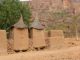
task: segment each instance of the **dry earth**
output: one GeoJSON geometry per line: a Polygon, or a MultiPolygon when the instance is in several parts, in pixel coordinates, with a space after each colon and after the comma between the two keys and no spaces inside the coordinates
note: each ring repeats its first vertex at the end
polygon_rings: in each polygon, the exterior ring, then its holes
{"type": "Polygon", "coordinates": [[[75,46],[77,47],[73,47],[59,50],[51,50],[39,51],[35,52],[37,51],[32,52],[34,51],[22,53],[12,54],[4,56],[0,56],[0,60],[34,60],[32,59],[37,60],[80,60],[80,46],[75,46]]]}

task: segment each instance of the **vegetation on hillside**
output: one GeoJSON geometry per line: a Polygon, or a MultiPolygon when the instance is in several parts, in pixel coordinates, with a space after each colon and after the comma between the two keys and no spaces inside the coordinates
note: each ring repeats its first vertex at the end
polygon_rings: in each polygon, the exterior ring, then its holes
{"type": "Polygon", "coordinates": [[[79,26],[80,28],[79,24],[80,20],[79,22],[80,18],[80,14],[75,14],[69,13],[64,10],[60,10],[62,11],[54,12],[50,12],[50,14],[53,18],[53,20],[49,22],[48,28],[46,28],[50,30],[51,29],[60,29],[64,31],[66,37],[71,37],[76,36],[77,38],[79,34],[80,36],[80,32],[78,31],[80,31],[79,26]]]}

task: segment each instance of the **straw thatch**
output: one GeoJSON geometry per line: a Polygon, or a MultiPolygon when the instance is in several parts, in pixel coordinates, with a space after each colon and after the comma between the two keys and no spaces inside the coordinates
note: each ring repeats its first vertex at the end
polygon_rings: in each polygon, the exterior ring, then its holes
{"type": "Polygon", "coordinates": [[[64,37],[63,31],[61,30],[52,30],[50,31],[51,37],[64,37]]]}
{"type": "Polygon", "coordinates": [[[36,29],[40,30],[44,29],[44,27],[37,18],[32,22],[30,27],[36,29]]]}
{"type": "Polygon", "coordinates": [[[44,30],[39,30],[33,29],[32,32],[33,38],[32,42],[33,40],[33,47],[37,48],[40,47],[45,47],[46,45],[45,39],[44,30]]]}
{"type": "Polygon", "coordinates": [[[6,31],[4,30],[0,30],[0,54],[6,54],[7,52],[7,38],[6,31]]]}
{"type": "Polygon", "coordinates": [[[21,16],[19,21],[11,27],[20,28],[27,28],[28,27],[25,23],[24,25],[23,18],[22,16],[21,16]]]}

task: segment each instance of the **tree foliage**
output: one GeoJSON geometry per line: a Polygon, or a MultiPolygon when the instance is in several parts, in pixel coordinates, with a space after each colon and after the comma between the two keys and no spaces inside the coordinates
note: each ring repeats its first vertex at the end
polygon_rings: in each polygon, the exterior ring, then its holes
{"type": "Polygon", "coordinates": [[[0,9],[0,28],[2,29],[6,29],[10,26],[14,24],[16,22],[17,22],[20,16],[20,4],[18,0],[3,0],[1,4],[0,5],[1,6],[0,9]]]}
{"type": "Polygon", "coordinates": [[[24,21],[27,22],[28,22],[29,19],[31,14],[30,15],[30,11],[28,5],[27,6],[20,4],[22,3],[18,0],[1,0],[0,3],[0,29],[3,29],[8,30],[9,26],[10,27],[17,22],[18,22],[19,19],[22,13],[23,18],[24,16],[24,21]]]}
{"type": "Polygon", "coordinates": [[[28,4],[22,4],[21,8],[21,12],[23,16],[23,19],[26,25],[27,24],[29,27],[30,20],[29,20],[31,16],[30,8],[28,4]]]}

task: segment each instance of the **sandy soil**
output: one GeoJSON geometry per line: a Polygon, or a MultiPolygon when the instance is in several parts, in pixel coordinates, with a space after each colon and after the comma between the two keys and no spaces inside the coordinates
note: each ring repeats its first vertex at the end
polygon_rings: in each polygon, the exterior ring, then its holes
{"type": "Polygon", "coordinates": [[[49,50],[43,51],[38,51],[36,52],[37,51],[32,52],[34,51],[22,53],[12,54],[4,56],[0,56],[0,60],[34,60],[32,59],[37,60],[80,60],[80,46],[75,46],[77,47],[66,48],[68,49],[55,50],[53,50],[49,51],[51,50],[47,51],[49,50]]]}

